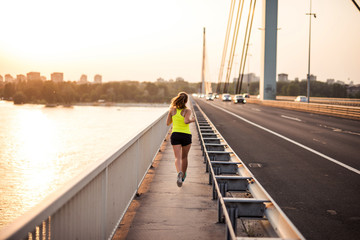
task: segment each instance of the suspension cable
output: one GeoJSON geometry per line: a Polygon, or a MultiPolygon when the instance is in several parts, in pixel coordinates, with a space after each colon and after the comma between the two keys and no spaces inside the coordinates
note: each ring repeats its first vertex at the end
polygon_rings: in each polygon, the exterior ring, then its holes
{"type": "Polygon", "coordinates": [[[232,0],[231,2],[229,15],[226,32],[224,44],[223,50],[222,57],[219,74],[218,79],[217,89],[216,92],[219,93],[220,91],[223,74],[224,65],[227,52],[228,42],[231,28],[233,16],[235,5],[235,0],[232,0]]]}
{"type": "Polygon", "coordinates": [[[240,94],[242,86],[242,84],[244,73],[246,63],[247,55],[251,33],[254,15],[256,4],[256,0],[254,0],[254,4],[252,6],[252,0],[251,1],[249,11],[249,13],[244,41],[243,49],[242,53],[241,62],[240,66],[238,79],[236,89],[236,94],[240,94]],[[251,20],[249,31],[248,32],[248,27],[251,9],[252,9],[251,20]],[[246,45],[245,55],[244,56],[244,51],[246,45]],[[242,79],[239,81],[240,77],[242,79]],[[244,58],[244,63],[243,61],[244,58]]]}
{"type": "Polygon", "coordinates": [[[352,1],[358,10],[360,11],[360,7],[359,6],[356,2],[357,1],[353,0],[352,1]]]}
{"type": "Polygon", "coordinates": [[[235,55],[237,39],[239,31],[242,13],[243,9],[243,5],[245,0],[244,0],[240,2],[239,2],[237,14],[235,24],[234,31],[231,48],[230,53],[230,59],[229,57],[227,72],[226,77],[226,81],[224,85],[224,89],[223,92],[228,92],[228,87],[231,74],[232,67],[234,56],[235,55]],[[241,9],[240,11],[240,7],[241,5],[241,9]]]}

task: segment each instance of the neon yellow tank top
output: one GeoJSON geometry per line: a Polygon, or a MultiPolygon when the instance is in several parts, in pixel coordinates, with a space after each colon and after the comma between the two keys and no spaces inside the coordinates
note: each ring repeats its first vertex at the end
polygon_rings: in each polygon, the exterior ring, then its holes
{"type": "Polygon", "coordinates": [[[176,109],[176,114],[172,116],[173,126],[172,132],[178,132],[182,133],[191,134],[191,133],[190,129],[189,124],[185,124],[184,119],[185,118],[181,115],[181,111],[184,109],[176,109]]]}

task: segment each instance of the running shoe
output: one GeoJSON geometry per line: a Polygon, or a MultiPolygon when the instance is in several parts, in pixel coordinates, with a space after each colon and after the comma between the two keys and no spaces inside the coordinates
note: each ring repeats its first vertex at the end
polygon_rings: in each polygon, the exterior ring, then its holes
{"type": "Polygon", "coordinates": [[[184,182],[187,175],[186,171],[183,178],[182,177],[182,182],[184,182]]]}
{"type": "Polygon", "coordinates": [[[181,171],[178,173],[177,180],[177,186],[180,187],[182,186],[182,181],[183,173],[181,171]]]}

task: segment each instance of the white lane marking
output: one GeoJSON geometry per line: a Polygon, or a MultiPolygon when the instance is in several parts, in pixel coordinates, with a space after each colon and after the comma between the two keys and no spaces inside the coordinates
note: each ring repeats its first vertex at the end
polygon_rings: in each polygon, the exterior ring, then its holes
{"type": "Polygon", "coordinates": [[[328,160],[345,168],[351,171],[360,175],[360,170],[356,169],[341,162],[317,151],[306,146],[293,140],[282,135],[273,131],[262,126],[252,122],[225,109],[219,107],[215,105],[212,105],[215,107],[246,122],[252,125],[261,129],[290,142],[309,151],[322,157],[328,160]]]}
{"type": "Polygon", "coordinates": [[[326,145],[326,142],[313,138],[313,142],[314,141],[318,142],[324,145],[326,145]]]}
{"type": "Polygon", "coordinates": [[[319,126],[322,127],[329,129],[330,129],[335,132],[344,133],[355,135],[356,135],[360,136],[360,133],[348,131],[332,127],[329,127],[325,125],[320,124],[319,126]]]}
{"type": "Polygon", "coordinates": [[[262,110],[255,108],[250,108],[253,110],[260,112],[262,110]]]}
{"type": "Polygon", "coordinates": [[[281,117],[292,120],[301,122],[302,120],[297,118],[291,117],[285,115],[281,115],[281,117]]]}

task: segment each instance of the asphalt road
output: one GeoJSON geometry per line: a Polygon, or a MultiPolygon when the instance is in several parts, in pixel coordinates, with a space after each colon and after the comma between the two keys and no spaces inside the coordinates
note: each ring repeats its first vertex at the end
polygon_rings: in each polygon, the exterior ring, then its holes
{"type": "Polygon", "coordinates": [[[266,190],[278,204],[303,235],[307,239],[360,239],[360,121],[350,120],[263,106],[254,104],[235,104],[218,100],[210,101],[194,99],[199,105],[231,147],[248,167],[266,190]],[[250,168],[249,163],[260,163],[262,167],[250,168]]]}

